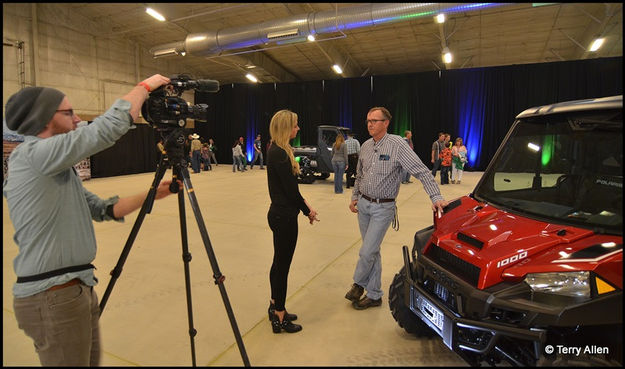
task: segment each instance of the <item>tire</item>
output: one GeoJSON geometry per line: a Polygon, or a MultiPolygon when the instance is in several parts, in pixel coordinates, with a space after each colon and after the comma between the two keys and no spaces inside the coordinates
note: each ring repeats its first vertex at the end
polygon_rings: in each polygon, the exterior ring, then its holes
{"type": "Polygon", "coordinates": [[[310,184],[314,183],[315,179],[314,175],[310,174],[312,175],[302,175],[299,182],[303,184],[310,184]]]}
{"type": "Polygon", "coordinates": [[[298,178],[299,179],[299,183],[306,184],[310,184],[314,183],[315,179],[314,173],[307,168],[303,168],[298,178]]]}
{"type": "Polygon", "coordinates": [[[437,334],[423,322],[421,320],[418,316],[411,311],[404,301],[404,281],[406,273],[403,267],[394,277],[391,285],[389,289],[389,305],[393,318],[397,321],[398,325],[409,333],[414,335],[417,337],[431,337],[437,334]]]}

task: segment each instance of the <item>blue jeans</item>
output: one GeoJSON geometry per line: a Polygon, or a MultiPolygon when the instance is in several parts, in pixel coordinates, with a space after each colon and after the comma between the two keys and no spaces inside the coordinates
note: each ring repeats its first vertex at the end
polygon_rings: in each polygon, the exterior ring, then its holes
{"type": "Polygon", "coordinates": [[[363,242],[359,252],[359,259],[353,277],[355,283],[365,288],[370,299],[376,300],[381,298],[383,294],[381,287],[381,275],[382,269],[380,247],[386,232],[394,217],[396,202],[377,203],[371,202],[359,196],[358,203],[358,219],[360,231],[363,242]]]}
{"type": "Polygon", "coordinates": [[[263,155],[261,151],[260,153],[255,151],[253,159],[250,166],[252,169],[253,167],[256,162],[258,158],[259,156],[260,158],[260,167],[262,170],[263,166],[263,155]]]}
{"type": "Polygon", "coordinates": [[[345,171],[346,162],[342,161],[333,161],[332,163],[334,174],[334,189],[335,193],[342,193],[343,191],[343,175],[345,171]]]}
{"type": "Polygon", "coordinates": [[[192,152],[191,166],[194,173],[200,173],[201,167],[201,154],[200,150],[196,150],[192,152]]]}
{"type": "Polygon", "coordinates": [[[237,168],[240,171],[244,170],[242,168],[241,156],[235,155],[233,155],[233,172],[235,172],[237,168]]]}

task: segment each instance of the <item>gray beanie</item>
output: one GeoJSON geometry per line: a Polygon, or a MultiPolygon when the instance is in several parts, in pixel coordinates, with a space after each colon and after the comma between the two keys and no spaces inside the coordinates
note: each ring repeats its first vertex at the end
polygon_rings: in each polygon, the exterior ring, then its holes
{"type": "Polygon", "coordinates": [[[21,90],[10,97],[6,104],[5,111],[5,117],[8,128],[22,135],[36,135],[40,133],[50,121],[56,112],[65,96],[62,92],[53,88],[43,87],[26,87],[21,90]]]}

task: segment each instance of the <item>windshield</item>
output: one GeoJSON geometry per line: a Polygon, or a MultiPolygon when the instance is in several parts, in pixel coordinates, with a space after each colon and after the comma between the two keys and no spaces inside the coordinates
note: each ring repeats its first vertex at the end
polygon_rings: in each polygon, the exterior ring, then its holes
{"type": "Polygon", "coordinates": [[[473,193],[476,198],[530,216],[535,215],[552,222],[593,229],[599,232],[622,234],[623,171],[622,130],[622,110],[602,110],[550,115],[524,119],[517,122],[508,138],[473,193]]]}

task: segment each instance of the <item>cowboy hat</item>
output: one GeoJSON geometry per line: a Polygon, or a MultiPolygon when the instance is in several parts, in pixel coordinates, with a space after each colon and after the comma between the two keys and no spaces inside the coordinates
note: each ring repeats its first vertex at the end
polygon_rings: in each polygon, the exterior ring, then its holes
{"type": "Polygon", "coordinates": [[[197,134],[195,132],[192,136],[193,139],[198,139],[201,137],[197,134]]]}

